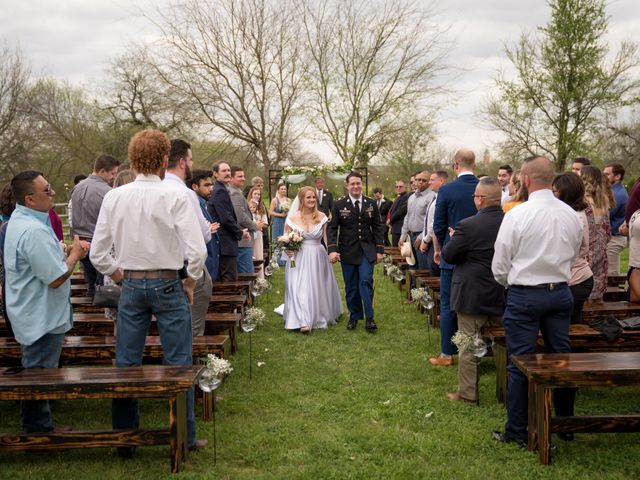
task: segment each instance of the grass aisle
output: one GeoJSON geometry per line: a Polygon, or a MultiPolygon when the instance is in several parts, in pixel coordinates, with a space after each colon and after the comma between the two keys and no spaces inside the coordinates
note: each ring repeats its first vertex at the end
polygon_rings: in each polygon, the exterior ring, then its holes
{"type": "MultiPolygon", "coordinates": [[[[283,272],[274,274],[274,287],[268,296],[259,297],[258,304],[269,314],[266,323],[253,333],[253,379],[249,379],[248,334],[240,335],[240,351],[230,359],[235,370],[218,392],[217,432],[218,446],[217,465],[213,465],[213,448],[191,455],[179,477],[231,479],[387,479],[448,479],[593,478],[624,479],[640,477],[640,434],[579,435],[573,443],[561,443],[552,467],[539,466],[537,456],[512,445],[498,445],[490,439],[490,432],[503,426],[506,411],[495,401],[495,377],[492,359],[482,360],[481,406],[452,403],[444,395],[456,387],[457,369],[428,367],[425,359],[439,351],[439,333],[431,331],[429,344],[425,319],[410,305],[405,306],[395,285],[381,275],[381,266],[376,268],[376,308],[379,331],[374,335],[366,333],[362,321],[355,331],[346,331],[346,319],[325,331],[315,331],[308,335],[283,331],[282,318],[271,311],[283,298],[283,272]]],[[[170,478],[165,447],[139,448],[135,460],[123,462],[107,450],[78,451],[47,455],[0,454],[0,478],[170,478]]],[[[639,389],[580,391],[577,412],[604,413],[637,413],[639,389]]],[[[89,428],[110,423],[109,402],[76,402],[56,404],[56,421],[89,428]]],[[[145,425],[166,420],[165,402],[144,402],[141,413],[145,425]]],[[[0,430],[18,429],[16,404],[0,404],[0,430]]],[[[199,436],[212,440],[212,425],[198,422],[199,436]]]]}

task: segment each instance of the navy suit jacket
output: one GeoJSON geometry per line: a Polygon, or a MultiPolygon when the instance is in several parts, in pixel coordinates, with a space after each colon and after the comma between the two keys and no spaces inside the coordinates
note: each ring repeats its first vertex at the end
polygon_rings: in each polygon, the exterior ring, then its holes
{"type": "Polygon", "coordinates": [[[224,256],[237,256],[238,252],[238,242],[242,237],[243,232],[238,223],[229,193],[224,183],[216,181],[214,185],[212,194],[207,203],[207,209],[211,217],[213,222],[219,222],[220,226],[218,233],[220,241],[220,254],[224,256]]]}
{"type": "MultiPolygon", "coordinates": [[[[448,228],[453,228],[462,220],[471,216],[476,215],[477,211],[473,198],[476,186],[480,180],[474,175],[463,175],[453,182],[443,185],[438,192],[435,209],[434,224],[434,233],[442,250],[450,238],[448,228]]],[[[449,269],[453,269],[453,265],[446,262],[443,256],[441,256],[440,268],[449,269]]]]}
{"type": "MultiPolygon", "coordinates": [[[[404,193],[395,199],[392,204],[389,211],[389,218],[391,225],[391,233],[399,235],[401,234],[402,226],[405,217],[407,213],[407,202],[409,197],[409,193],[404,193]]],[[[386,218],[382,220],[386,223],[386,218]]]]}

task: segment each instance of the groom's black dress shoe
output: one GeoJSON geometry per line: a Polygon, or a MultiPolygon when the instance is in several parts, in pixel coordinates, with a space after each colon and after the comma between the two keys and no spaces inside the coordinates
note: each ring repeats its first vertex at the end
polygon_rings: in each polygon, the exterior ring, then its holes
{"type": "Polygon", "coordinates": [[[347,329],[350,330],[351,330],[355,329],[357,324],[357,320],[352,320],[350,319],[347,325],[347,329]]]}
{"type": "Polygon", "coordinates": [[[372,319],[367,319],[365,325],[365,329],[369,332],[373,332],[377,330],[377,326],[374,320],[375,319],[370,318],[372,319]]]}

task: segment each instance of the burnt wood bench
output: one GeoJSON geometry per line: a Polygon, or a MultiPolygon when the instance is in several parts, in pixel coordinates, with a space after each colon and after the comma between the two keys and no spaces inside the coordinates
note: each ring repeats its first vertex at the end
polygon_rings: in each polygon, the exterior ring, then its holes
{"type": "MultiPolygon", "coordinates": [[[[587,325],[574,324],[569,326],[569,334],[572,352],[640,352],[640,330],[624,330],[622,335],[612,341],[607,341],[603,334],[587,325]]],[[[493,354],[496,367],[496,398],[499,403],[506,403],[508,395],[507,387],[508,377],[507,367],[508,363],[508,356],[504,327],[485,327],[481,333],[492,341],[493,354]]],[[[538,336],[538,345],[541,351],[543,346],[542,337],[538,336]]]]}
{"type": "Polygon", "coordinates": [[[630,317],[640,315],[640,303],[634,302],[635,303],[625,301],[611,302],[606,301],[602,303],[594,305],[585,305],[583,309],[583,317],[585,322],[589,323],[590,320],[601,316],[610,314],[619,319],[629,318],[630,317]]]}
{"type": "MultiPolygon", "coordinates": [[[[62,347],[60,362],[64,365],[111,365],[115,355],[115,336],[65,336],[62,347]]],[[[206,336],[194,337],[192,351],[193,357],[205,357],[210,353],[223,357],[227,357],[230,349],[229,337],[225,335],[206,336]]],[[[14,339],[4,337],[0,339],[0,366],[19,366],[21,362],[21,347],[14,339]]],[[[156,336],[147,336],[143,353],[143,362],[147,363],[154,362],[160,362],[164,359],[160,337],[156,336]]]]}
{"type": "Polygon", "coordinates": [[[27,400],[127,398],[167,398],[169,402],[169,425],[165,428],[110,430],[12,434],[0,432],[0,450],[8,451],[39,450],[57,450],[75,448],[119,447],[169,444],[171,472],[177,473],[183,460],[187,460],[187,411],[186,392],[195,382],[202,366],[146,366],[118,368],[113,367],[99,368],[94,367],[24,370],[16,374],[5,375],[0,371],[0,400],[14,401],[27,400]]]}
{"type": "Polygon", "coordinates": [[[627,279],[626,275],[621,275],[617,276],[608,276],[607,279],[607,284],[608,286],[617,287],[623,287],[626,283],[627,279]]]}
{"type": "MultiPolygon", "coordinates": [[[[244,272],[246,273],[238,273],[238,280],[243,280],[254,281],[258,278],[258,274],[254,273],[244,272]]],[[[215,289],[215,285],[220,282],[215,282],[214,285],[214,291],[215,289]]]]}
{"type": "Polygon", "coordinates": [[[512,361],[528,379],[528,448],[533,452],[537,447],[540,463],[548,466],[551,462],[551,433],[591,433],[636,432],[640,431],[640,415],[584,416],[556,417],[552,416],[552,393],[554,388],[612,387],[640,385],[640,352],[609,352],[605,353],[585,353],[541,354],[514,356],[512,361]]]}
{"type": "Polygon", "coordinates": [[[211,297],[208,309],[209,312],[238,313],[244,316],[244,308],[247,303],[247,296],[242,294],[238,295],[228,294],[213,294],[211,297]]]}
{"type": "Polygon", "coordinates": [[[606,302],[612,302],[627,301],[627,291],[623,288],[615,286],[608,286],[604,294],[603,299],[606,302]]]}

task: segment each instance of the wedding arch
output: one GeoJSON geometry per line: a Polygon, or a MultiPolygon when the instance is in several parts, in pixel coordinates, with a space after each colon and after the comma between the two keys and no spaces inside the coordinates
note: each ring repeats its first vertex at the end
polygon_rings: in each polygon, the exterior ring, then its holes
{"type": "Polygon", "coordinates": [[[367,167],[352,167],[349,165],[322,165],[318,166],[289,166],[281,168],[269,169],[269,198],[274,198],[276,188],[279,182],[283,180],[287,186],[302,184],[319,176],[324,177],[332,182],[344,181],[350,171],[357,171],[363,176],[364,188],[365,194],[368,189],[368,172],[367,167]]]}

